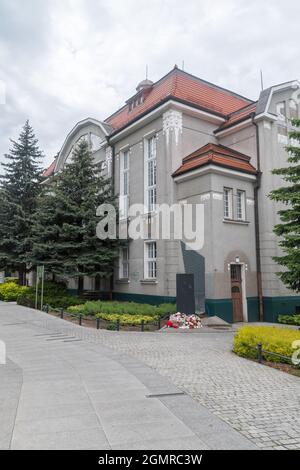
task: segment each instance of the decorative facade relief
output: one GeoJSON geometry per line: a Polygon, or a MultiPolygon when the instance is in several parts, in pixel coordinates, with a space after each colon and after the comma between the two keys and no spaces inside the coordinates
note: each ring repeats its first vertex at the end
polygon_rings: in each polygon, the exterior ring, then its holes
{"type": "Polygon", "coordinates": [[[203,201],[210,200],[210,193],[204,193],[206,194],[202,194],[200,197],[200,200],[203,201]]]}
{"type": "Polygon", "coordinates": [[[214,200],[218,200],[222,201],[223,199],[223,194],[221,193],[213,193],[213,198],[214,200]]]}
{"type": "Polygon", "coordinates": [[[179,136],[182,132],[182,113],[178,111],[173,110],[169,110],[163,114],[163,131],[166,137],[166,141],[168,145],[169,144],[170,138],[170,132],[174,132],[175,140],[176,145],[178,145],[179,140],[179,136]]]}

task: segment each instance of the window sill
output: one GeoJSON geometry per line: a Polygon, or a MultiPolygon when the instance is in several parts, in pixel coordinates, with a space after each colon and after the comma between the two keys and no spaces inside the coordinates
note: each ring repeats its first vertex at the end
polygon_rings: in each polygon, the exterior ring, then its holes
{"type": "Polygon", "coordinates": [[[143,284],[156,285],[158,283],[157,279],[143,279],[139,281],[141,282],[139,283],[143,284]]]}
{"type": "Polygon", "coordinates": [[[250,222],[245,220],[229,219],[225,219],[224,217],[223,222],[224,223],[232,224],[243,225],[249,225],[250,223],[250,222]]]}
{"type": "Polygon", "coordinates": [[[131,281],[127,278],[119,278],[121,279],[117,279],[116,282],[118,284],[129,284],[130,282],[131,281]]]}

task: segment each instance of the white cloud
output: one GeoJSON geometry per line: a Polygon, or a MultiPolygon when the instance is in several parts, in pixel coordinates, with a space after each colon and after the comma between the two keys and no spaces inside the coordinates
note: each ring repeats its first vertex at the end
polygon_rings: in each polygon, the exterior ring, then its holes
{"type": "Polygon", "coordinates": [[[284,4],[279,0],[252,1],[244,0],[201,0],[189,0],[183,3],[172,0],[110,0],[51,0],[44,2],[37,0],[0,0],[0,80],[5,81],[7,93],[6,105],[0,105],[0,160],[8,148],[10,136],[16,138],[26,118],[30,119],[46,155],[45,164],[50,162],[53,156],[59,149],[70,128],[79,120],[88,116],[102,119],[124,104],[125,99],[132,95],[138,82],[144,78],[146,63],[149,67],[149,77],[155,81],[170,70],[176,62],[180,67],[184,59],[186,71],[255,99],[258,97],[260,85],[259,70],[263,69],[266,86],[298,77],[298,22],[300,7],[296,0],[286,0],[284,4]]]}

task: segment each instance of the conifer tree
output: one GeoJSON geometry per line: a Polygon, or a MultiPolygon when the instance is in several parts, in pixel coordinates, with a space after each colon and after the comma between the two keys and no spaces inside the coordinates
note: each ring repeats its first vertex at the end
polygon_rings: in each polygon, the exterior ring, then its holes
{"type": "Polygon", "coordinates": [[[40,190],[41,172],[40,164],[42,153],[39,148],[37,139],[32,128],[27,120],[23,128],[17,141],[11,140],[12,145],[9,153],[4,155],[6,162],[1,164],[4,169],[4,175],[1,176],[0,183],[1,204],[0,213],[0,267],[7,269],[19,271],[19,283],[24,285],[28,259],[31,249],[31,236],[32,218],[36,208],[36,202],[38,194],[40,190]]]}
{"type": "Polygon", "coordinates": [[[279,216],[282,223],[276,225],[273,232],[280,237],[279,245],[283,251],[283,256],[279,256],[272,258],[285,269],[277,274],[287,287],[297,292],[300,292],[300,119],[295,119],[291,122],[295,129],[289,133],[290,145],[286,148],[289,154],[288,159],[289,166],[273,170],[273,174],[280,175],[287,184],[275,190],[270,193],[270,198],[278,202],[282,203],[287,207],[278,211],[279,216]]]}
{"type": "Polygon", "coordinates": [[[44,264],[47,271],[55,274],[77,278],[79,293],[82,289],[82,280],[84,276],[108,278],[112,276],[114,262],[119,252],[119,242],[115,240],[100,240],[96,234],[96,226],[100,220],[96,213],[97,207],[104,203],[115,205],[115,199],[112,188],[111,180],[103,177],[100,173],[99,165],[95,164],[87,143],[84,139],[78,144],[73,153],[72,160],[65,165],[64,169],[44,185],[35,219],[32,262],[36,264],[44,264]]]}

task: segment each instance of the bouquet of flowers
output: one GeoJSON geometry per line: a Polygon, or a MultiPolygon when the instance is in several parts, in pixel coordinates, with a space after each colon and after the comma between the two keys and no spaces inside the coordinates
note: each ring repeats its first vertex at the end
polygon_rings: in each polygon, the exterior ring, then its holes
{"type": "Polygon", "coordinates": [[[175,328],[190,329],[201,328],[202,326],[200,317],[197,315],[187,315],[183,313],[178,312],[176,313],[171,315],[167,323],[167,327],[170,328],[175,328]]]}

